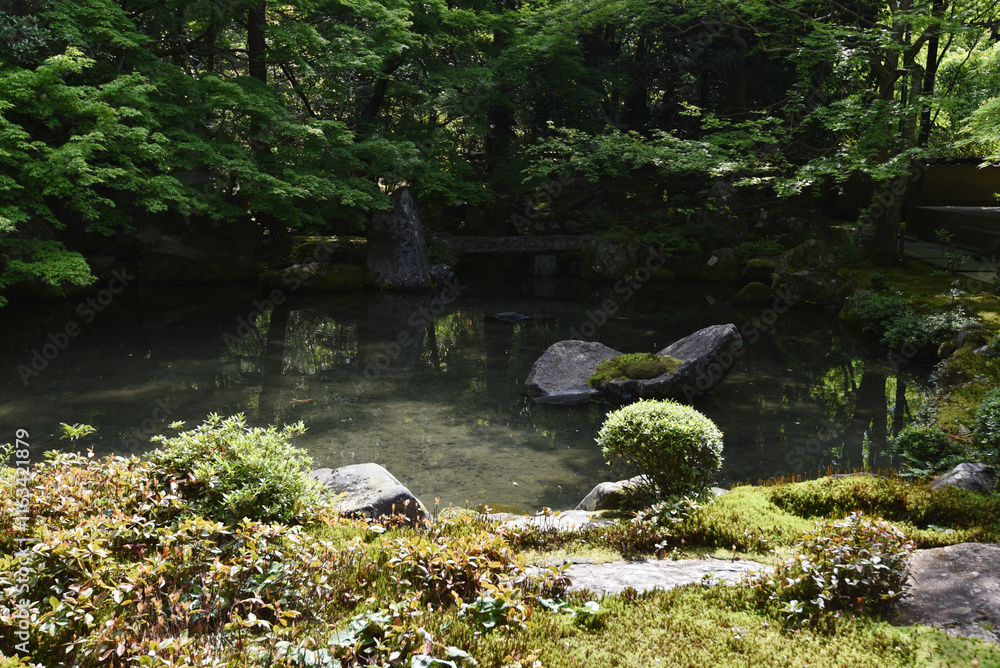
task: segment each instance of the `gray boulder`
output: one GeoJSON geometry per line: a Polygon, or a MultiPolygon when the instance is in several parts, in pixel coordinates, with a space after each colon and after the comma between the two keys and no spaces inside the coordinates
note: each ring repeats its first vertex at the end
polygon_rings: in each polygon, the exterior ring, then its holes
{"type": "Polygon", "coordinates": [[[1000,569],[1000,544],[963,543],[946,547],[914,551],[909,563],[910,575],[897,608],[899,622],[906,624],[921,624],[941,629],[950,634],[996,642],[1000,641],[1000,569]]]}
{"type": "Polygon", "coordinates": [[[408,291],[426,291],[432,287],[432,279],[426,255],[425,241],[420,217],[416,202],[407,188],[400,188],[391,197],[392,208],[387,211],[379,211],[374,214],[368,229],[367,244],[367,269],[373,273],[378,286],[386,289],[408,291]]]}
{"type": "Polygon", "coordinates": [[[455,273],[451,266],[444,264],[434,264],[429,266],[429,272],[434,282],[438,284],[442,284],[455,278],[455,273]]]}
{"type": "Polygon", "coordinates": [[[372,519],[376,519],[393,515],[405,515],[411,523],[418,524],[430,520],[430,516],[423,504],[396,478],[386,468],[374,463],[364,463],[335,469],[325,468],[313,470],[309,475],[327,487],[330,494],[334,495],[336,510],[344,515],[359,515],[372,519]]]}
{"type": "Polygon", "coordinates": [[[802,270],[835,271],[837,267],[836,257],[830,249],[830,245],[815,239],[811,239],[788,251],[781,256],[777,264],[777,271],[784,273],[794,273],[802,270]]]}
{"type": "Polygon", "coordinates": [[[577,506],[576,510],[580,511],[619,510],[627,495],[628,488],[634,485],[642,485],[644,481],[644,476],[640,475],[629,479],[615,482],[602,482],[595,486],[592,490],[577,506]]]}
{"type": "Polygon", "coordinates": [[[734,324],[709,326],[680,340],[656,354],[670,356],[682,362],[676,370],[651,379],[616,380],[600,384],[596,389],[588,383],[600,361],[623,354],[600,343],[574,340],[554,343],[535,363],[525,382],[526,393],[537,402],[564,405],[584,403],[597,396],[621,403],[644,398],[670,398],[686,400],[710,390],[723,380],[734,365],[742,347],[742,339],[734,324]]]}
{"type": "Polygon", "coordinates": [[[714,250],[706,262],[702,270],[702,278],[709,281],[727,283],[733,283],[738,281],[744,273],[744,267],[740,255],[735,249],[726,247],[714,250]]]}
{"type": "Polygon", "coordinates": [[[643,247],[641,243],[633,239],[628,239],[621,241],[606,239],[600,239],[589,249],[584,252],[584,261],[583,272],[585,277],[604,280],[612,282],[625,278],[634,274],[639,264],[643,247]]]}
{"type": "Polygon", "coordinates": [[[782,275],[779,280],[780,286],[797,302],[813,303],[822,306],[843,304],[845,296],[846,283],[834,273],[821,271],[803,270],[796,272],[782,275]]]}
{"type": "Polygon", "coordinates": [[[815,239],[811,239],[785,253],[777,260],[773,285],[775,289],[782,288],[797,303],[811,303],[823,306],[842,305],[847,296],[845,292],[846,284],[837,274],[837,260],[827,244],[815,239]]]}
{"type": "Polygon", "coordinates": [[[552,344],[534,364],[525,382],[525,391],[535,402],[562,405],[573,405],[587,402],[598,393],[588,383],[598,363],[602,360],[623,354],[600,343],[577,340],[568,340],[552,344]]]}
{"type": "Polygon", "coordinates": [[[663,356],[669,356],[681,361],[681,365],[673,372],[649,379],[614,380],[598,388],[601,393],[614,401],[626,402],[644,398],[662,399],[667,398],[688,400],[712,389],[725,379],[742,350],[742,338],[734,324],[725,324],[704,328],[670,345],[656,354],[663,356]]]}
{"type": "Polygon", "coordinates": [[[532,516],[507,513],[495,513],[487,515],[487,518],[493,521],[500,522],[506,527],[517,529],[530,528],[536,528],[546,531],[559,531],[563,532],[576,531],[592,526],[609,523],[605,520],[592,520],[592,512],[588,512],[576,510],[539,514],[532,516]]]}
{"type": "Polygon", "coordinates": [[[930,485],[931,489],[937,489],[948,486],[954,486],[964,489],[989,493],[994,489],[995,471],[991,466],[979,463],[960,463],[950,472],[936,477],[930,485]]]}

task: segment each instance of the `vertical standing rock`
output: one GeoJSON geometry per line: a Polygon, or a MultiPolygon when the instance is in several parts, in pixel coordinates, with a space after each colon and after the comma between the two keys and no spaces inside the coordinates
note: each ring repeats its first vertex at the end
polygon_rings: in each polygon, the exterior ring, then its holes
{"type": "Polygon", "coordinates": [[[385,289],[409,291],[426,291],[433,286],[426,254],[425,243],[420,216],[415,199],[407,188],[400,188],[391,197],[392,209],[375,213],[369,226],[367,238],[367,267],[375,276],[376,285],[385,289]]]}

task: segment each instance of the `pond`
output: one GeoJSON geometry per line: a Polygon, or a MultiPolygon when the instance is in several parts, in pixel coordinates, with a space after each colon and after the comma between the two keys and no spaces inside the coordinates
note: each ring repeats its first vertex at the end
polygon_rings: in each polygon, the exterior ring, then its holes
{"type": "Polygon", "coordinates": [[[555,341],[583,336],[626,352],[655,351],[704,326],[732,322],[742,329],[746,348],[726,380],[712,392],[694,399],[694,405],[715,421],[725,434],[724,467],[717,481],[723,486],[781,475],[812,475],[832,469],[893,466],[885,440],[908,420],[910,407],[919,404],[921,368],[893,369],[885,356],[825,312],[732,307],[726,304],[733,287],[698,283],[646,284],[631,290],[599,287],[574,279],[538,279],[501,271],[474,281],[462,278],[438,298],[392,294],[305,295],[280,293],[276,305],[256,290],[135,287],[95,310],[84,301],[5,308],[0,327],[0,442],[12,440],[15,429],[29,430],[34,460],[45,450],[69,448],[69,441],[60,440],[60,423],[87,423],[99,431],[85,442],[99,455],[148,451],[150,435],[176,433],[167,426],[177,420],[192,428],[210,413],[243,413],[256,425],[304,421],[309,431],[295,442],[308,450],[319,468],[374,461],[386,467],[431,508],[488,504],[531,509],[574,507],[596,483],[630,473],[608,468],[594,439],[609,405],[562,407],[533,404],[520,391],[533,362],[555,341]],[[530,317],[517,323],[497,321],[492,314],[511,310],[530,317]]]}

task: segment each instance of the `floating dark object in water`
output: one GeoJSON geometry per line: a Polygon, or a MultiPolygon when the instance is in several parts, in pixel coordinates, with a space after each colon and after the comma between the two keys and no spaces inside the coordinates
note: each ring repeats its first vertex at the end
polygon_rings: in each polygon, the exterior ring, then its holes
{"type": "Polygon", "coordinates": [[[529,317],[515,312],[501,312],[492,316],[496,319],[506,322],[516,322],[527,319],[529,317]]]}

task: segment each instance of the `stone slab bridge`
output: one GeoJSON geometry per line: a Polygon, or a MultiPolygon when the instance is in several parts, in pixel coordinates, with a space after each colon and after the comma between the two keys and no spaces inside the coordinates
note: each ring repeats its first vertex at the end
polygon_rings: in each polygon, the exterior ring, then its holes
{"type": "Polygon", "coordinates": [[[461,254],[500,253],[539,253],[544,254],[564,252],[581,252],[586,245],[596,240],[597,236],[565,235],[546,235],[544,236],[511,236],[497,237],[475,236],[455,236],[443,237],[441,240],[448,244],[456,251],[461,254]]]}

